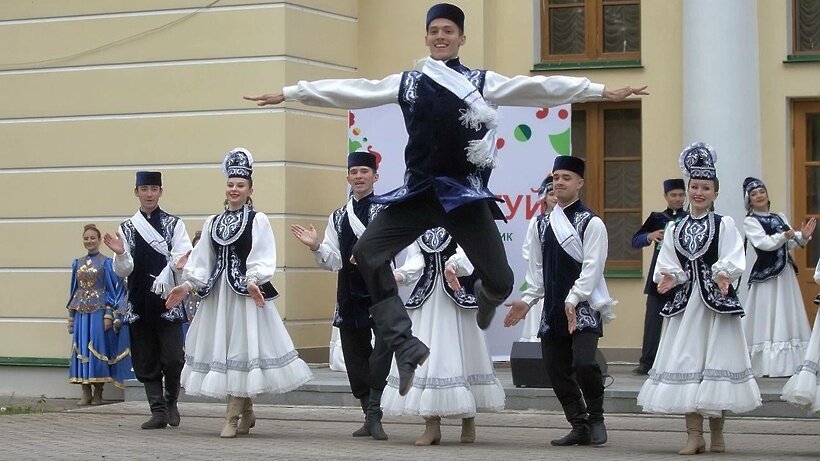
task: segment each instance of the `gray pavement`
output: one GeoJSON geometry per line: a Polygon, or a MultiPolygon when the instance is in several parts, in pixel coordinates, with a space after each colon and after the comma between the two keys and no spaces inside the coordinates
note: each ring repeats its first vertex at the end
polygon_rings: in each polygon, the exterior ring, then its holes
{"type": "MultiPolygon", "coordinates": [[[[222,440],[217,436],[223,423],[225,403],[181,403],[182,422],[181,427],[150,431],[140,430],[139,426],[148,416],[145,402],[124,402],[95,407],[40,414],[0,416],[0,459],[19,460],[66,459],[134,460],[311,459],[365,459],[412,460],[422,459],[521,460],[547,459],[564,460],[632,460],[681,459],[676,453],[685,441],[683,418],[625,414],[607,415],[610,441],[606,446],[597,448],[583,447],[563,448],[549,447],[549,439],[564,435],[568,426],[562,414],[542,411],[506,411],[494,414],[479,414],[477,418],[477,442],[469,446],[458,442],[460,420],[444,420],[442,445],[431,447],[415,447],[412,442],[423,432],[423,421],[416,417],[387,417],[385,427],[390,439],[384,442],[352,438],[349,434],[361,424],[361,411],[350,407],[255,405],[258,421],[250,436],[222,440]]],[[[748,417],[728,419],[726,423],[727,454],[700,454],[697,459],[746,460],[820,459],[820,419],[748,417]]]]}

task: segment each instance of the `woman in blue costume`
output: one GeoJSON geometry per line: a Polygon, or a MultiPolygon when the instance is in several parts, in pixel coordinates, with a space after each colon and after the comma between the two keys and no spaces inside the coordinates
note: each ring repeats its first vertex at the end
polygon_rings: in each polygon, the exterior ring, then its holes
{"type": "Polygon", "coordinates": [[[97,405],[102,403],[102,392],[104,383],[111,382],[122,389],[123,381],[131,375],[127,331],[124,341],[120,341],[122,335],[115,330],[115,311],[123,296],[123,285],[121,279],[113,272],[112,259],[99,253],[101,238],[100,232],[94,224],[89,224],[84,227],[83,242],[88,254],[74,260],[72,266],[71,295],[66,307],[69,311],[68,330],[72,337],[72,344],[69,371],[69,382],[81,384],[83,395],[78,405],[97,405]],[[92,384],[95,388],[92,397],[92,384]]]}

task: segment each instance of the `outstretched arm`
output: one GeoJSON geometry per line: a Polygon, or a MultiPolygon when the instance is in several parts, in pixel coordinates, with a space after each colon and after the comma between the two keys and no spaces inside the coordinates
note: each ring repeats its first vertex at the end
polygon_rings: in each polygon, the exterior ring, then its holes
{"type": "Polygon", "coordinates": [[[399,88],[401,80],[401,74],[393,74],[381,80],[355,79],[333,79],[310,82],[306,81],[299,81],[296,85],[284,87],[281,92],[270,93],[257,96],[245,96],[244,99],[256,102],[258,106],[276,105],[286,101],[294,101],[313,106],[347,109],[358,109],[378,106],[397,102],[399,88]]]}

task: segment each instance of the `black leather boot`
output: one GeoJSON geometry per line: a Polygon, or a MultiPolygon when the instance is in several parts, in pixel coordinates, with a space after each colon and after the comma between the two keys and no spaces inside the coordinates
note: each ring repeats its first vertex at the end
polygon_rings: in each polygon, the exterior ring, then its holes
{"type": "Polygon", "coordinates": [[[167,408],[165,398],[163,394],[163,386],[162,381],[154,381],[152,382],[143,383],[152,415],[150,419],[141,425],[141,429],[161,429],[166,427],[168,423],[167,418],[167,408]]]}
{"type": "MultiPolygon", "coordinates": [[[[369,433],[366,420],[361,427],[352,433],[352,437],[363,437],[372,435],[369,433]]],[[[363,414],[366,417],[369,401],[369,396],[367,397],[360,398],[360,402],[363,414]]]]}
{"type": "Polygon", "coordinates": [[[498,305],[502,303],[504,299],[499,300],[489,295],[483,287],[481,280],[477,280],[474,285],[474,289],[477,305],[478,304],[476,322],[480,329],[485,330],[490,326],[498,305]]]}
{"type": "Polygon", "coordinates": [[[403,302],[400,297],[394,296],[383,300],[369,308],[377,330],[381,335],[389,350],[393,350],[399,374],[399,393],[402,397],[407,394],[412,384],[416,367],[424,363],[429,355],[429,348],[411,333],[412,323],[408,316],[403,302]]]}
{"type": "Polygon", "coordinates": [[[604,445],[607,441],[607,433],[604,421],[603,409],[604,395],[602,394],[601,396],[595,399],[588,399],[587,404],[590,445],[604,445]]]}
{"type": "Polygon", "coordinates": [[[388,436],[384,431],[382,423],[382,419],[383,413],[380,407],[380,403],[382,392],[382,390],[371,389],[366,415],[365,426],[373,439],[378,440],[387,440],[388,436]]]}
{"type": "Polygon", "coordinates": [[[177,404],[180,388],[180,383],[177,381],[173,383],[169,381],[166,376],[165,385],[165,398],[167,409],[167,416],[168,424],[173,427],[179,426],[180,422],[180,416],[177,404]]]}
{"type": "Polygon", "coordinates": [[[572,426],[572,430],[565,436],[559,439],[552,440],[550,445],[557,446],[590,445],[588,421],[588,417],[585,404],[582,398],[579,400],[563,407],[566,417],[572,426]]]}

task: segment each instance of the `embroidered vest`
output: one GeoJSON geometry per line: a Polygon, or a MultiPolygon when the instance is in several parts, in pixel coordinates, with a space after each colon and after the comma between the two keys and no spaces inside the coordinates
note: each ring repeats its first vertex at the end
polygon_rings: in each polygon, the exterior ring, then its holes
{"type": "MultiPolygon", "coordinates": [[[[340,328],[368,328],[372,326],[369,310],[373,303],[366,285],[357,265],[350,262],[354,245],[358,240],[351,227],[346,206],[343,206],[334,211],[332,215],[333,227],[338,236],[342,267],[338,273],[336,302],[333,325],[340,328]]],[[[369,198],[364,198],[361,203],[365,208],[362,213],[356,213],[363,225],[367,226],[384,207],[383,205],[371,202],[369,198]]]]}
{"type": "MultiPolygon", "coordinates": [[[[538,337],[559,337],[569,335],[567,320],[565,312],[565,300],[574,284],[581,274],[582,265],[563,250],[549,223],[549,216],[539,222],[539,237],[542,241],[544,288],[544,304],[538,337]]],[[[579,200],[563,210],[583,242],[585,231],[591,220],[596,215],[579,200]]],[[[603,336],[602,324],[599,313],[591,309],[587,302],[581,302],[575,307],[578,318],[578,331],[591,331],[603,336]]]]}
{"type": "Polygon", "coordinates": [[[444,278],[443,274],[447,260],[456,253],[457,244],[450,234],[442,227],[426,230],[416,241],[421,248],[424,261],[424,269],[420,278],[416,283],[405,305],[409,309],[418,309],[439,285],[449,297],[460,307],[467,309],[476,309],[477,305],[474,293],[475,276],[458,277],[463,289],[456,292],[451,289],[444,278]]]}
{"type": "MultiPolygon", "coordinates": [[[[209,236],[216,255],[216,263],[206,286],[198,291],[198,295],[203,298],[207,297],[221,274],[225,272],[229,286],[237,294],[244,296],[249,296],[246,276],[246,262],[252,248],[252,231],[253,223],[256,212],[246,205],[241,209],[233,211],[227,210],[213,219],[209,236]]],[[[270,281],[258,286],[265,300],[275,299],[279,294],[270,281]]]]}
{"type": "MultiPolygon", "coordinates": [[[[130,219],[121,223],[120,228],[123,234],[134,264],[132,273],[126,277],[127,297],[127,306],[123,315],[123,322],[132,323],[141,318],[152,320],[163,318],[171,321],[182,322],[182,318],[168,318],[169,314],[178,310],[168,311],[165,307],[165,300],[151,291],[151,287],[156,277],[167,265],[167,258],[155,250],[142,237],[137,231],[130,219]]],[[[164,239],[170,252],[175,229],[180,218],[167,213],[161,209],[156,209],[156,218],[152,217],[149,221],[164,239]],[[153,225],[155,218],[159,223],[159,230],[153,225]]]]}
{"type": "MultiPolygon", "coordinates": [[[[467,107],[458,97],[423,73],[416,71],[409,71],[402,74],[398,98],[398,102],[402,111],[408,136],[408,142],[405,149],[405,160],[408,173],[411,177],[409,183],[435,177],[450,177],[461,178],[471,176],[478,176],[486,187],[491,169],[483,169],[477,174],[479,170],[467,160],[465,148],[471,140],[481,139],[486,132],[486,128],[475,130],[463,126],[459,119],[467,107]]],[[[456,60],[447,62],[448,66],[466,76],[479,92],[483,92],[486,70],[471,70],[461,64],[456,60]]]]}
{"type": "MultiPolygon", "coordinates": [[[[750,273],[749,284],[762,282],[779,276],[784,270],[787,264],[791,264],[796,274],[798,270],[788,249],[788,243],[787,243],[772,251],[766,251],[755,247],[756,260],[750,273]]],[[[761,225],[766,235],[772,235],[783,232],[789,228],[784,221],[778,214],[760,215],[752,213],[750,216],[756,219],[761,225]]]]}
{"type": "Polygon", "coordinates": [[[708,308],[719,314],[743,314],[743,310],[734,288],[731,284],[727,295],[721,293],[717,283],[714,279],[711,267],[719,258],[719,231],[722,216],[711,212],[700,218],[694,218],[690,215],[685,216],[675,225],[673,235],[677,256],[688,278],[685,283],[678,285],[669,292],[668,299],[660,313],[665,317],[671,317],[682,313],[685,309],[691,296],[694,282],[698,284],[702,299],[708,308]]]}

